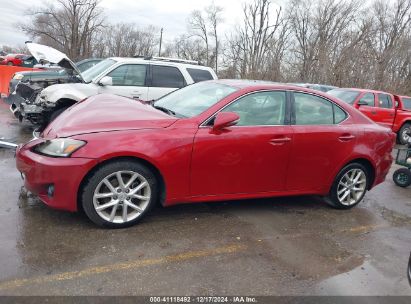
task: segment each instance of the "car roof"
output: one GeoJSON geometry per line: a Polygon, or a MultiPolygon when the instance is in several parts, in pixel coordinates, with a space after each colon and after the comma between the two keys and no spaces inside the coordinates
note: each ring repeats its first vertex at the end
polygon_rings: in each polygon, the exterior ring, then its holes
{"type": "Polygon", "coordinates": [[[125,63],[140,63],[157,64],[171,66],[179,66],[187,68],[199,69],[206,70],[212,70],[212,68],[205,66],[180,62],[167,61],[159,60],[153,60],[141,58],[123,57],[111,57],[108,59],[112,59],[118,62],[125,63]]]}
{"type": "Polygon", "coordinates": [[[87,59],[83,59],[75,63],[78,64],[79,64],[92,61],[101,61],[104,59],[100,58],[85,58],[87,59]]]}
{"type": "Polygon", "coordinates": [[[391,94],[391,93],[383,91],[377,90],[368,89],[354,88],[337,88],[334,90],[349,90],[359,92],[376,93],[391,94]]]}
{"type": "Polygon", "coordinates": [[[291,85],[304,86],[320,86],[327,87],[338,88],[337,86],[326,84],[310,83],[290,83],[291,85]]]}
{"type": "Polygon", "coordinates": [[[287,85],[283,83],[269,81],[259,80],[236,79],[235,79],[221,79],[217,80],[210,80],[210,82],[214,82],[223,84],[231,86],[242,89],[245,88],[267,86],[274,87],[283,86],[287,85]]]}
{"type": "Polygon", "coordinates": [[[318,91],[308,88],[288,83],[274,82],[270,81],[258,80],[250,80],[228,79],[220,79],[218,80],[208,80],[211,82],[219,83],[234,87],[241,89],[254,89],[258,90],[271,89],[297,90],[298,91],[310,92],[318,94],[318,91]]]}

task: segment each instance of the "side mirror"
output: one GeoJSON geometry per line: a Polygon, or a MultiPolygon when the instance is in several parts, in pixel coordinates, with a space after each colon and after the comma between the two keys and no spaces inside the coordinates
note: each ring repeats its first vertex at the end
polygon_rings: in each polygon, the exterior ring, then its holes
{"type": "Polygon", "coordinates": [[[234,125],[237,124],[240,118],[241,117],[237,114],[232,112],[221,112],[216,115],[214,122],[213,129],[214,130],[220,130],[234,125]]]}
{"type": "Polygon", "coordinates": [[[365,101],[361,100],[359,101],[358,101],[357,105],[360,106],[368,106],[368,103],[365,101]]]}
{"type": "Polygon", "coordinates": [[[103,79],[102,77],[98,83],[99,85],[104,86],[109,86],[113,85],[112,78],[113,77],[108,76],[104,76],[103,79]]]}

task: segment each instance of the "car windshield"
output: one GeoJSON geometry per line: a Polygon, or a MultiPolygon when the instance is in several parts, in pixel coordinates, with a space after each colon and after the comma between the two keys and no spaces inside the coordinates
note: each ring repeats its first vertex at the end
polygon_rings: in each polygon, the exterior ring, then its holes
{"type": "Polygon", "coordinates": [[[81,75],[85,82],[88,83],[92,81],[92,80],[103,72],[111,66],[116,63],[116,61],[112,59],[105,59],[89,69],[81,73],[81,75]]]}
{"type": "Polygon", "coordinates": [[[340,99],[345,102],[349,104],[353,104],[356,99],[360,93],[360,92],[352,90],[347,90],[335,89],[327,92],[330,95],[340,99]]]}
{"type": "Polygon", "coordinates": [[[233,87],[219,83],[211,82],[200,82],[175,91],[165,96],[154,103],[153,106],[164,111],[179,117],[193,117],[203,112],[227,96],[238,90],[238,88],[233,87]]]}

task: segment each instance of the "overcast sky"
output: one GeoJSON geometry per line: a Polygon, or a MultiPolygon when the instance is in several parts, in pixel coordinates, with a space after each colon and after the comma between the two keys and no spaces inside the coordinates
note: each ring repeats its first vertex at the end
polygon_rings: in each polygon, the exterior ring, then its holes
{"type": "MultiPolygon", "coordinates": [[[[200,9],[212,3],[212,0],[102,0],[101,4],[103,8],[108,21],[113,23],[120,22],[133,22],[142,26],[151,24],[164,29],[163,37],[165,42],[170,41],[176,36],[186,31],[186,19],[190,12],[195,9],[200,9]]],[[[22,10],[30,5],[32,7],[37,7],[47,2],[40,0],[0,0],[0,45],[23,45],[25,41],[30,39],[21,32],[15,26],[20,22],[25,23],[27,17],[24,18],[22,10]]],[[[216,0],[215,3],[224,8],[224,23],[223,31],[242,19],[242,3],[249,2],[253,0],[216,0]]]]}

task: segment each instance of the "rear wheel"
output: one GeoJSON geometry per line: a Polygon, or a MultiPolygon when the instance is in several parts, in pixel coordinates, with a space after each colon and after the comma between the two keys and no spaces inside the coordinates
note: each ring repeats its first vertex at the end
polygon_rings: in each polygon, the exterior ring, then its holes
{"type": "Polygon", "coordinates": [[[357,205],[363,198],[367,190],[369,181],[369,173],[363,165],[359,163],[352,163],[343,168],[339,173],[336,178],[332,186],[329,194],[326,198],[326,202],[333,207],[339,209],[349,209],[357,205]]]}
{"type": "Polygon", "coordinates": [[[411,172],[409,169],[403,168],[399,168],[401,169],[396,170],[393,175],[393,180],[396,185],[402,187],[407,187],[411,185],[411,172]]]}
{"type": "Polygon", "coordinates": [[[7,65],[9,66],[13,66],[13,62],[8,62],[7,65]]]}
{"type": "Polygon", "coordinates": [[[399,143],[404,145],[408,144],[411,137],[411,124],[409,123],[405,123],[401,128],[398,134],[398,139],[399,143]]]}
{"type": "Polygon", "coordinates": [[[97,170],[88,180],[85,185],[81,194],[81,203],[86,214],[95,224],[111,228],[122,228],[131,226],[137,223],[152,207],[156,203],[158,196],[158,184],[154,174],[145,166],[137,162],[125,160],[119,160],[105,165],[97,170]]]}

